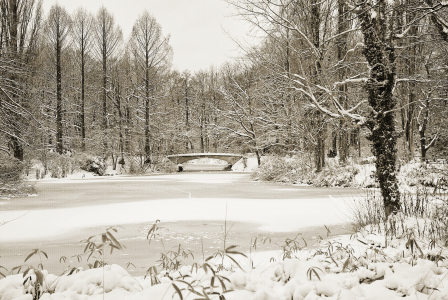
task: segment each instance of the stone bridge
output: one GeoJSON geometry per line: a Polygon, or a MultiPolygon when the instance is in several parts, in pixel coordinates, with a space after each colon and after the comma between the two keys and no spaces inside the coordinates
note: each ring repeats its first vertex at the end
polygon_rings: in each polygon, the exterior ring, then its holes
{"type": "Polygon", "coordinates": [[[240,154],[218,153],[190,153],[188,154],[181,154],[171,155],[167,156],[167,158],[176,164],[181,164],[191,160],[203,158],[207,158],[218,159],[223,160],[228,162],[230,166],[231,166],[241,159],[244,156],[240,154]]]}

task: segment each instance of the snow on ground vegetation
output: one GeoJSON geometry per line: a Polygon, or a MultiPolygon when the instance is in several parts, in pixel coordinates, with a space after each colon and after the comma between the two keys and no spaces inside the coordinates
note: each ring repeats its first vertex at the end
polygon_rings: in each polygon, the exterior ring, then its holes
{"type": "MultiPolygon", "coordinates": [[[[133,277],[120,265],[105,265],[109,250],[120,251],[121,245],[114,239],[112,230],[100,235],[99,241],[89,238],[86,242],[85,252],[95,260],[90,269],[69,268],[61,275],[48,274],[43,268],[23,266],[19,274],[8,276],[0,281],[0,299],[45,299],[155,299],[187,299],[282,300],[337,299],[341,300],[426,299],[438,300],[448,299],[448,254],[447,247],[448,210],[444,194],[430,194],[404,197],[401,211],[386,221],[381,206],[381,199],[374,194],[369,196],[352,208],[353,221],[359,226],[355,234],[336,237],[330,240],[320,240],[320,249],[309,250],[305,241],[300,240],[300,235],[293,239],[286,239],[278,251],[258,252],[256,246],[269,241],[261,236],[253,242],[250,253],[242,253],[233,245],[224,246],[209,257],[196,260],[195,264],[184,265],[182,259],[191,255],[180,246],[177,250],[167,252],[160,260],[160,265],[150,267],[145,277],[133,277]]],[[[157,221],[148,232],[148,239],[156,238],[158,232],[157,221]]]]}
{"type": "MultiPolygon", "coordinates": [[[[263,164],[254,170],[253,177],[255,180],[302,184],[306,184],[318,187],[346,187],[369,188],[379,186],[375,180],[375,174],[374,157],[366,158],[358,162],[350,161],[344,165],[340,165],[338,158],[327,159],[325,168],[317,174],[314,170],[314,162],[299,156],[279,156],[273,155],[264,157],[263,164]]],[[[409,190],[409,187],[426,186],[428,187],[447,186],[448,163],[430,162],[424,164],[414,160],[401,166],[398,175],[399,185],[402,190],[409,190]]]]}
{"type": "MultiPolygon", "coordinates": [[[[327,241],[321,241],[322,248],[314,251],[299,248],[296,240],[286,240],[280,251],[241,253],[233,245],[219,251],[201,263],[191,265],[165,264],[165,268],[150,267],[146,277],[132,277],[123,267],[116,265],[107,265],[85,270],[81,268],[67,270],[61,275],[54,275],[33,267],[20,274],[8,276],[0,281],[0,300],[17,299],[27,300],[38,299],[146,299],[225,299],[244,300],[335,299],[344,300],[367,299],[371,300],[396,299],[448,299],[448,263],[446,250],[435,245],[419,244],[412,235],[389,240],[389,244],[385,246],[385,236],[374,232],[373,228],[367,227],[352,236],[343,236],[327,241]]],[[[107,242],[98,246],[98,249],[107,245],[114,245],[113,240],[108,236],[102,239],[107,242]]]]}

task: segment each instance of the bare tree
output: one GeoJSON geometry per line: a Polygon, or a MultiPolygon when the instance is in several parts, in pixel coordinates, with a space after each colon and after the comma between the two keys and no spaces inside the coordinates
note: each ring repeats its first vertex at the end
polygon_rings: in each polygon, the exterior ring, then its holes
{"type": "Polygon", "coordinates": [[[86,135],[85,128],[86,130],[85,119],[85,94],[86,60],[90,51],[92,43],[92,38],[91,31],[93,23],[93,18],[91,14],[87,12],[84,8],[79,8],[75,13],[73,19],[73,39],[76,52],[79,56],[80,61],[81,83],[81,110],[80,114],[81,120],[81,130],[82,146],[82,150],[85,151],[85,141],[86,135]]]}
{"type": "Polygon", "coordinates": [[[368,128],[370,132],[368,137],[372,144],[372,151],[376,158],[376,173],[382,193],[386,215],[388,216],[400,208],[400,197],[396,176],[397,136],[395,112],[398,108],[394,92],[397,83],[409,81],[407,78],[397,78],[396,69],[396,43],[407,35],[416,17],[399,24],[396,20],[402,17],[397,14],[400,3],[383,0],[358,2],[348,0],[343,3],[351,13],[356,22],[345,31],[338,33],[334,31],[337,15],[332,14],[334,2],[329,0],[319,2],[312,0],[306,1],[270,0],[229,0],[249,21],[279,43],[284,43],[286,37],[283,28],[287,28],[299,42],[290,44],[291,51],[299,56],[299,71],[290,73],[272,68],[277,75],[290,79],[291,87],[308,99],[312,106],[328,117],[348,120],[368,128]],[[357,33],[358,43],[351,48],[346,50],[341,60],[335,61],[329,57],[334,55],[329,51],[337,38],[352,32],[357,33]],[[345,60],[358,51],[360,49],[364,60],[359,62],[356,73],[340,81],[333,74],[345,60]],[[362,86],[365,90],[365,96],[351,106],[340,102],[341,86],[362,86]],[[293,14],[285,14],[284,10],[293,10],[293,14]]]}
{"type": "MultiPolygon", "coordinates": [[[[42,11],[42,1],[30,0],[2,0],[0,3],[0,51],[1,55],[0,62],[2,66],[2,72],[0,88],[0,118],[2,121],[0,124],[0,133],[7,137],[9,150],[14,157],[20,160],[24,160],[24,146],[27,142],[25,137],[30,120],[32,120],[29,101],[29,94],[26,90],[27,80],[33,65],[33,58],[36,54],[38,43],[38,38],[41,25],[42,11]]],[[[0,148],[1,149],[10,152],[5,148],[0,148]]]]}
{"type": "Polygon", "coordinates": [[[56,149],[57,153],[62,154],[63,152],[63,125],[62,89],[62,57],[63,53],[69,45],[68,36],[71,29],[71,18],[64,8],[56,4],[52,6],[46,21],[46,37],[50,47],[52,60],[55,65],[56,75],[56,98],[57,102],[56,107],[56,149]]]}
{"type": "Polygon", "coordinates": [[[156,77],[161,74],[163,68],[168,69],[172,51],[169,45],[169,36],[163,36],[161,27],[157,22],[155,18],[146,11],[137,19],[133,27],[131,42],[131,46],[137,68],[136,70],[143,82],[144,95],[143,99],[145,115],[145,125],[144,129],[145,141],[144,152],[145,150],[145,163],[149,164],[151,160],[150,108],[155,106],[154,86],[157,82],[156,77]]]}
{"type": "Polygon", "coordinates": [[[108,126],[107,103],[108,79],[108,72],[110,65],[115,62],[119,51],[120,44],[122,41],[122,31],[119,27],[115,25],[115,19],[107,10],[103,5],[100,9],[96,17],[94,30],[95,46],[94,48],[95,54],[102,64],[102,124],[103,130],[106,130],[108,126]]]}

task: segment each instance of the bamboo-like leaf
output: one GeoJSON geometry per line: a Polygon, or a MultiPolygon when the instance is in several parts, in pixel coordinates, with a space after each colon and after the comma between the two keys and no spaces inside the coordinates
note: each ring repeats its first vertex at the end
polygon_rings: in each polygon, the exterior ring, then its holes
{"type": "Polygon", "coordinates": [[[93,268],[97,268],[101,266],[101,262],[97,260],[94,262],[93,268]]]}
{"type": "MultiPolygon", "coordinates": [[[[190,291],[194,290],[193,286],[189,283],[187,281],[181,280],[177,280],[175,281],[180,282],[186,284],[189,288],[190,291]]],[[[201,295],[200,293],[199,295],[201,295]]]]}
{"type": "Polygon", "coordinates": [[[43,284],[44,277],[43,273],[39,270],[37,270],[35,271],[36,275],[36,278],[40,285],[42,286],[43,284]]]}
{"type": "Polygon", "coordinates": [[[227,278],[227,277],[219,275],[216,275],[223,280],[225,280],[229,282],[230,283],[231,283],[230,279],[227,278]]]}
{"type": "Polygon", "coordinates": [[[15,266],[17,267],[13,267],[11,271],[12,274],[16,269],[17,271],[17,273],[15,274],[19,274],[20,270],[21,272],[22,266],[15,266]]]}
{"type": "Polygon", "coordinates": [[[196,269],[196,273],[198,270],[198,264],[197,263],[193,263],[191,269],[190,273],[191,272],[192,274],[195,267],[196,269]]]}
{"type": "Polygon", "coordinates": [[[243,252],[233,251],[227,251],[228,254],[232,254],[239,255],[243,256],[247,258],[246,254],[242,253],[243,252]]]}
{"type": "MultiPolygon", "coordinates": [[[[190,292],[195,294],[199,296],[202,296],[202,294],[198,292],[193,289],[194,290],[189,289],[188,291],[190,291],[190,292]]],[[[197,299],[205,299],[203,298],[194,298],[197,299]]]]}
{"type": "Polygon", "coordinates": [[[89,241],[86,245],[85,250],[84,248],[84,253],[86,253],[89,248],[89,241]]]}
{"type": "Polygon", "coordinates": [[[183,296],[180,290],[177,286],[176,284],[172,283],[172,285],[174,288],[176,292],[179,296],[181,300],[183,300],[183,296]]]}
{"type": "Polygon", "coordinates": [[[243,272],[245,272],[238,262],[233,258],[231,256],[227,255],[227,257],[233,261],[243,272]]]}
{"type": "Polygon", "coordinates": [[[107,234],[110,240],[112,240],[112,241],[117,248],[118,250],[122,250],[122,246],[120,242],[109,232],[107,232],[107,234]]]}
{"type": "Polygon", "coordinates": [[[67,275],[68,276],[72,275],[77,269],[74,267],[73,268],[72,267],[67,275]]]}
{"type": "Polygon", "coordinates": [[[105,243],[107,242],[107,236],[104,232],[102,235],[102,242],[105,243]]]}
{"type": "Polygon", "coordinates": [[[31,280],[31,277],[30,276],[28,277],[23,281],[22,285],[25,285],[28,280],[31,280]]]}
{"type": "Polygon", "coordinates": [[[237,247],[236,245],[232,245],[228,247],[225,249],[226,252],[237,247]]]}
{"type": "Polygon", "coordinates": [[[24,272],[22,277],[25,278],[28,273],[31,269],[29,266],[24,272]]]}
{"type": "Polygon", "coordinates": [[[46,252],[42,251],[39,251],[44,254],[44,255],[48,260],[48,256],[46,252]]]}
{"type": "Polygon", "coordinates": [[[327,232],[327,236],[328,238],[329,234],[331,234],[331,231],[329,229],[326,225],[323,226],[326,228],[327,232]]]}
{"type": "Polygon", "coordinates": [[[0,271],[0,275],[6,278],[6,276],[1,272],[0,271]]]}
{"type": "Polygon", "coordinates": [[[319,275],[316,270],[317,269],[321,271],[322,272],[323,272],[320,268],[316,267],[312,267],[308,269],[308,272],[307,270],[309,280],[313,279],[312,278],[312,274],[314,273],[314,274],[319,280],[320,282],[321,280],[321,279],[319,275]]]}
{"type": "Polygon", "coordinates": [[[348,266],[350,262],[350,258],[347,258],[348,259],[344,262],[343,266],[342,271],[343,273],[348,266]]]}
{"type": "Polygon", "coordinates": [[[304,240],[305,246],[306,247],[307,247],[307,243],[306,240],[302,237],[303,242],[304,240]]]}
{"type": "Polygon", "coordinates": [[[204,263],[203,266],[205,272],[208,273],[208,269],[210,269],[213,274],[214,275],[215,275],[215,271],[213,269],[208,263],[204,263]]]}
{"type": "Polygon", "coordinates": [[[357,239],[358,241],[365,245],[367,245],[367,243],[359,239],[357,239]]]}
{"type": "Polygon", "coordinates": [[[65,263],[67,259],[67,257],[63,256],[61,256],[59,261],[60,261],[61,264],[63,260],[64,264],[65,263]]]}
{"type": "Polygon", "coordinates": [[[222,291],[226,291],[226,287],[223,280],[218,276],[218,279],[221,285],[222,291]]]}
{"type": "Polygon", "coordinates": [[[34,249],[26,258],[24,261],[25,262],[35,254],[37,253],[38,249],[34,249]]]}

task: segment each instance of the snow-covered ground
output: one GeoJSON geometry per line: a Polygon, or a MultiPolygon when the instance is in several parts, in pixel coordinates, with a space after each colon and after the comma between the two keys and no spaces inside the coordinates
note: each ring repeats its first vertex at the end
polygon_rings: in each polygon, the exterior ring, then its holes
{"type": "MultiPolygon", "coordinates": [[[[327,242],[321,250],[313,251],[304,250],[290,253],[290,258],[283,259],[284,252],[277,251],[246,253],[247,258],[237,254],[230,254],[240,265],[242,269],[228,259],[224,261],[225,270],[217,271],[221,259],[212,259],[205,265],[195,267],[185,266],[170,271],[160,270],[148,278],[132,277],[123,267],[116,265],[109,265],[103,268],[76,271],[70,275],[66,274],[60,276],[32,270],[25,276],[21,274],[8,276],[0,281],[0,299],[5,300],[13,299],[32,300],[36,289],[35,282],[41,282],[37,289],[42,295],[40,299],[46,300],[67,299],[108,299],[112,300],[127,299],[144,299],[159,300],[180,299],[180,293],[183,299],[271,300],[315,300],[319,299],[360,300],[437,299],[442,300],[448,298],[448,261],[435,258],[441,252],[424,250],[424,255],[417,254],[417,249],[396,248],[380,246],[382,238],[371,234],[358,234],[353,236],[343,236],[327,242]]],[[[407,241],[401,240],[401,247],[407,241]]]]}

